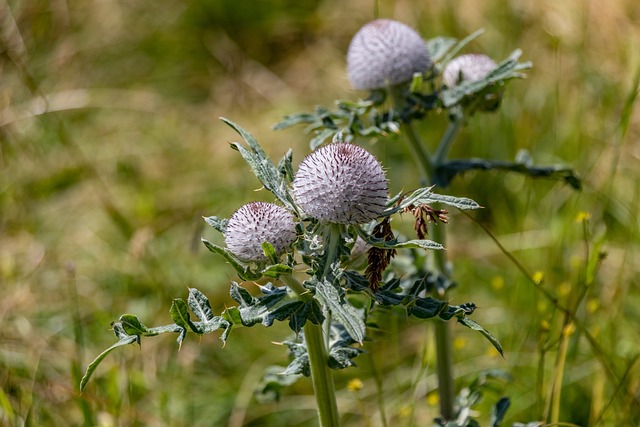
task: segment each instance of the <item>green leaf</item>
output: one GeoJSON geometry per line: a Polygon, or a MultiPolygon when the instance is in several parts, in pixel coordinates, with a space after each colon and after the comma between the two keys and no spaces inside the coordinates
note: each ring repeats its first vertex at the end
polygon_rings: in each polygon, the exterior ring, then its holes
{"type": "Polygon", "coordinates": [[[338,132],[334,129],[325,129],[321,131],[315,136],[315,137],[311,139],[309,145],[312,150],[316,149],[324,143],[327,139],[332,137],[332,136],[338,132]]]}
{"type": "Polygon", "coordinates": [[[275,130],[280,130],[284,129],[300,124],[305,124],[314,123],[316,120],[316,115],[308,113],[294,113],[296,114],[286,115],[283,120],[275,124],[272,129],[275,130]]]}
{"type": "Polygon", "coordinates": [[[396,207],[392,208],[390,213],[394,213],[407,207],[414,205],[440,203],[457,208],[461,210],[473,210],[483,208],[478,203],[471,199],[462,197],[457,197],[433,193],[432,190],[434,186],[417,189],[413,192],[402,199],[400,203],[396,207]]]}
{"type": "Polygon", "coordinates": [[[496,404],[492,409],[491,414],[490,427],[499,427],[507,411],[510,406],[510,402],[509,398],[503,397],[496,404]]]}
{"type": "Polygon", "coordinates": [[[239,320],[242,325],[249,327],[259,323],[269,327],[276,321],[283,321],[290,318],[290,325],[295,332],[299,332],[298,325],[303,325],[307,317],[303,317],[306,313],[305,303],[297,298],[293,298],[289,293],[287,287],[281,287],[277,288],[271,284],[260,286],[260,290],[264,296],[258,297],[254,297],[245,289],[240,286],[236,283],[232,282],[230,290],[230,295],[239,305],[236,312],[229,312],[226,316],[236,315],[235,319],[227,319],[233,323],[239,320]],[[292,315],[295,320],[291,320],[292,315]]]}
{"type": "Polygon", "coordinates": [[[491,334],[483,327],[474,321],[465,316],[463,316],[458,318],[458,321],[465,326],[471,329],[479,332],[489,340],[494,347],[500,354],[500,355],[504,357],[503,349],[501,345],[495,337],[491,334]]]}
{"type": "Polygon", "coordinates": [[[442,37],[438,37],[431,39],[427,40],[427,48],[430,54],[430,58],[431,58],[433,62],[439,62],[446,54],[457,42],[456,38],[442,37]]]}
{"type": "Polygon", "coordinates": [[[176,340],[176,341],[178,344],[178,349],[180,352],[182,343],[186,337],[187,329],[183,328],[180,328],[178,337],[176,340]]]}
{"type": "Polygon", "coordinates": [[[381,248],[391,248],[395,249],[410,248],[418,248],[430,250],[445,250],[444,246],[437,242],[430,240],[423,239],[419,240],[411,240],[404,242],[392,244],[383,244],[377,243],[373,245],[381,248]]]}
{"type": "Polygon", "coordinates": [[[457,197],[432,193],[431,193],[420,202],[425,204],[436,203],[440,203],[448,205],[457,208],[461,210],[473,210],[483,208],[478,203],[471,199],[462,197],[457,197]]]}
{"type": "Polygon", "coordinates": [[[361,312],[352,306],[348,302],[331,283],[325,280],[321,281],[315,279],[310,279],[316,291],[316,298],[332,313],[333,319],[342,325],[353,339],[359,343],[363,342],[365,335],[365,324],[363,320],[361,312]]]}
{"type": "Polygon", "coordinates": [[[358,356],[362,351],[356,348],[348,347],[337,347],[331,349],[329,355],[329,359],[328,363],[330,368],[335,369],[342,369],[350,367],[355,365],[352,359],[358,356]]]}
{"type": "Polygon", "coordinates": [[[317,301],[313,299],[305,302],[289,315],[289,326],[294,332],[299,333],[307,322],[310,321],[315,324],[321,324],[325,318],[317,301]]]}
{"type": "Polygon", "coordinates": [[[375,247],[383,249],[399,249],[418,248],[430,250],[445,250],[444,246],[434,241],[423,239],[410,240],[405,242],[397,242],[397,240],[386,240],[374,237],[365,232],[361,227],[357,227],[356,229],[360,237],[367,243],[375,247]]]}
{"type": "Polygon", "coordinates": [[[288,185],[281,175],[279,171],[268,157],[255,138],[245,129],[231,121],[225,118],[221,118],[222,121],[237,131],[249,146],[249,150],[239,143],[232,143],[231,146],[238,151],[249,165],[258,179],[268,191],[272,192],[283,204],[291,210],[296,210],[291,201],[292,199],[287,190],[288,185]]]}
{"type": "Polygon", "coordinates": [[[311,377],[311,370],[307,350],[305,344],[290,341],[286,341],[282,343],[287,346],[292,357],[292,360],[289,364],[284,372],[285,375],[303,375],[306,377],[311,377]]]}
{"type": "Polygon", "coordinates": [[[190,318],[188,306],[186,302],[181,298],[174,299],[170,309],[170,313],[172,318],[177,325],[184,329],[190,329],[196,333],[201,333],[198,329],[193,323],[190,318]]]}
{"type": "Polygon", "coordinates": [[[238,304],[243,305],[251,305],[255,304],[256,300],[248,291],[240,286],[234,280],[230,287],[230,295],[238,304]]]}
{"type": "Polygon", "coordinates": [[[143,324],[139,320],[137,316],[130,314],[123,314],[119,319],[119,321],[127,335],[144,335],[148,332],[148,328],[143,324]]]}
{"type": "Polygon", "coordinates": [[[188,306],[197,317],[204,323],[210,323],[214,318],[213,311],[211,307],[210,303],[207,297],[201,292],[195,288],[189,288],[189,295],[187,301],[188,306]]]}
{"type": "Polygon", "coordinates": [[[226,233],[227,223],[228,225],[228,219],[216,217],[217,216],[212,216],[208,217],[203,217],[206,222],[215,229],[221,233],[224,234],[226,233]]]}
{"type": "Polygon", "coordinates": [[[483,94],[489,91],[501,88],[508,80],[526,77],[518,71],[531,68],[531,63],[520,63],[512,56],[499,64],[497,68],[490,73],[483,79],[475,81],[465,81],[451,88],[444,89],[441,93],[442,102],[445,107],[449,108],[461,102],[466,97],[483,94]]]}
{"type": "Polygon", "coordinates": [[[261,247],[267,259],[273,263],[276,264],[278,263],[278,259],[277,254],[274,247],[271,243],[264,241],[266,242],[262,242],[261,247]]]}
{"type": "Polygon", "coordinates": [[[278,169],[281,175],[288,183],[292,183],[295,175],[294,173],[292,164],[293,160],[293,152],[290,148],[280,161],[278,165],[278,169]]]}
{"type": "Polygon", "coordinates": [[[307,321],[300,316],[296,316],[297,313],[304,314],[307,312],[305,302],[299,300],[297,301],[293,301],[278,306],[274,309],[270,310],[263,318],[262,324],[266,326],[271,326],[275,320],[279,321],[283,321],[289,318],[290,320],[289,324],[294,332],[298,333],[307,321]],[[295,321],[291,322],[292,317],[295,321]]]}
{"type": "Polygon", "coordinates": [[[484,29],[477,30],[460,41],[454,47],[448,51],[446,56],[443,60],[444,64],[448,62],[460,51],[467,45],[472,41],[477,38],[484,33],[484,29]]]}
{"type": "Polygon", "coordinates": [[[281,274],[293,274],[293,268],[286,265],[280,264],[270,265],[260,273],[266,277],[278,278],[281,274]]]}
{"type": "Polygon", "coordinates": [[[408,313],[409,314],[422,319],[427,319],[435,317],[441,314],[448,306],[447,302],[435,299],[430,297],[424,298],[419,298],[412,302],[412,304],[407,307],[408,313]]]}
{"type": "Polygon", "coordinates": [[[127,345],[132,344],[138,341],[138,336],[130,336],[121,339],[101,353],[94,361],[89,364],[85,373],[81,380],[79,387],[81,393],[82,393],[92,375],[98,366],[106,357],[110,353],[117,348],[127,345]]]}
{"type": "Polygon", "coordinates": [[[226,320],[232,325],[239,326],[244,326],[242,322],[242,318],[239,311],[238,307],[229,307],[222,313],[222,317],[226,320]]]}
{"type": "Polygon", "coordinates": [[[260,279],[261,275],[260,273],[256,273],[252,271],[247,267],[242,264],[226,249],[216,245],[203,238],[201,240],[208,250],[212,252],[223,256],[232,266],[243,280],[247,280],[247,281],[260,279]]]}
{"type": "Polygon", "coordinates": [[[254,396],[259,403],[267,403],[281,400],[280,399],[282,389],[293,384],[303,376],[301,375],[285,375],[283,372],[286,368],[279,366],[269,366],[266,369],[262,379],[254,391],[254,396]]]}

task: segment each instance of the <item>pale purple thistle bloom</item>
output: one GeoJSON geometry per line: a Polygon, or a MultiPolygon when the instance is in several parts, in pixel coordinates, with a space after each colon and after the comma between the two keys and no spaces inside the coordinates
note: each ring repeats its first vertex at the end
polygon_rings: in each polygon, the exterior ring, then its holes
{"type": "Polygon", "coordinates": [[[253,202],[243,206],[236,211],[228,221],[225,234],[225,243],[230,252],[240,260],[245,262],[266,260],[261,243],[266,242],[271,244],[279,255],[297,239],[296,228],[293,216],[289,211],[275,204],[260,202],[253,202]]]}
{"type": "Polygon", "coordinates": [[[450,88],[455,86],[465,81],[477,81],[486,77],[489,73],[497,68],[497,64],[488,56],[481,54],[467,54],[456,57],[448,63],[443,72],[443,81],[446,86],[450,88]]]}
{"type": "Polygon", "coordinates": [[[432,63],[426,43],[418,33],[407,25],[396,21],[385,19],[377,19],[363,26],[355,35],[350,44],[347,55],[347,70],[349,79],[354,89],[363,90],[381,89],[411,80],[414,73],[427,71],[431,67],[432,63]]]}
{"type": "Polygon", "coordinates": [[[374,156],[360,146],[346,143],[334,143],[322,147],[306,157],[300,165],[293,183],[293,190],[296,201],[306,214],[314,218],[331,223],[354,224],[363,224],[379,217],[383,212],[386,206],[388,191],[388,184],[382,166],[374,156]]]}

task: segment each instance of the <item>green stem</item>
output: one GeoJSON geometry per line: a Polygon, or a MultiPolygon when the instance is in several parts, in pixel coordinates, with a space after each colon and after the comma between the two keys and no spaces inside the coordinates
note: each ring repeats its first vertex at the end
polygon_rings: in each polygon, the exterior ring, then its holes
{"type": "MultiPolygon", "coordinates": [[[[433,162],[429,153],[416,130],[412,122],[402,122],[400,126],[401,133],[407,136],[407,141],[412,155],[417,162],[421,170],[425,173],[425,177],[428,178],[432,176],[434,170],[433,166],[433,162]]],[[[406,103],[406,88],[401,85],[390,88],[390,93],[392,98],[394,109],[401,112],[405,107],[406,103]]]]}
{"type": "Polygon", "coordinates": [[[434,170],[434,166],[430,155],[424,146],[415,128],[412,123],[401,123],[401,132],[407,136],[407,141],[412,155],[425,175],[428,180],[433,174],[434,170]]]}
{"type": "MultiPolygon", "coordinates": [[[[446,420],[450,420],[454,418],[454,403],[455,395],[454,390],[452,352],[452,337],[451,328],[449,322],[436,322],[435,327],[436,351],[437,360],[436,371],[438,380],[440,409],[442,417],[446,420]]],[[[448,278],[449,272],[445,251],[434,251],[435,265],[439,272],[448,278]]],[[[446,245],[446,234],[443,225],[432,224],[431,233],[433,239],[443,245],[446,245]]],[[[446,291],[438,293],[438,297],[443,300],[447,300],[446,291]]]]}
{"type": "Polygon", "coordinates": [[[329,230],[328,236],[326,236],[325,249],[326,256],[325,257],[326,261],[323,272],[322,277],[326,277],[329,273],[331,268],[331,264],[336,260],[342,231],[340,224],[335,224],[331,223],[326,225],[329,230]]]}
{"type": "Polygon", "coordinates": [[[450,123],[442,138],[434,156],[433,164],[436,169],[444,163],[448,155],[450,148],[455,137],[460,129],[463,122],[463,117],[461,113],[455,115],[453,119],[450,123]]]}
{"type": "Polygon", "coordinates": [[[340,421],[335,394],[335,390],[331,372],[328,366],[328,355],[324,344],[322,327],[308,321],[304,327],[304,331],[311,370],[311,376],[315,395],[318,406],[318,413],[321,427],[339,427],[340,421]]]}
{"type": "MultiPolygon", "coordinates": [[[[332,264],[338,255],[338,249],[341,237],[342,229],[340,224],[334,224],[332,223],[327,225],[330,234],[326,237],[325,250],[326,254],[325,261],[326,259],[322,277],[326,278],[330,271],[332,264]]],[[[324,323],[325,343],[325,348],[329,348],[330,335],[332,318],[331,313],[326,307],[324,311],[325,319],[324,323]]]]}
{"type": "MultiPolygon", "coordinates": [[[[340,427],[340,419],[337,404],[334,384],[331,371],[328,365],[328,353],[324,343],[322,326],[307,321],[304,327],[304,333],[311,371],[311,378],[318,409],[318,414],[321,427],[340,427]]],[[[306,288],[291,276],[287,275],[280,276],[282,281],[305,301],[311,301],[313,298],[306,288]]]]}

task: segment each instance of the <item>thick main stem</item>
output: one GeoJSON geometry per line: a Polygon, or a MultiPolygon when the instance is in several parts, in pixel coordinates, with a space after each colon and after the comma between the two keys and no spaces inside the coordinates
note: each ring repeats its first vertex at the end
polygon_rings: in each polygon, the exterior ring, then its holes
{"type": "MultiPolygon", "coordinates": [[[[454,416],[454,393],[451,331],[449,322],[436,322],[435,327],[436,350],[437,362],[436,369],[439,387],[440,409],[442,417],[446,420],[451,420],[454,416]]],[[[434,255],[436,267],[442,275],[449,276],[445,251],[435,251],[434,255]]],[[[445,246],[445,232],[444,227],[434,224],[431,228],[431,234],[434,240],[445,246]]],[[[437,296],[441,299],[446,300],[446,290],[437,296]]]]}
{"type": "Polygon", "coordinates": [[[328,366],[328,357],[323,338],[323,331],[321,326],[312,323],[308,321],[304,326],[304,330],[311,371],[312,381],[318,407],[319,418],[321,427],[338,427],[340,423],[339,415],[335,395],[335,389],[331,371],[328,366]]]}
{"type": "MultiPolygon", "coordinates": [[[[322,326],[307,321],[303,329],[306,342],[311,372],[311,378],[318,409],[319,422],[321,427],[340,427],[340,420],[335,393],[335,388],[331,371],[328,365],[328,354],[323,337],[323,331],[322,326]]],[[[295,279],[291,276],[287,275],[282,275],[280,279],[304,301],[311,301],[313,296],[295,279]]]]}

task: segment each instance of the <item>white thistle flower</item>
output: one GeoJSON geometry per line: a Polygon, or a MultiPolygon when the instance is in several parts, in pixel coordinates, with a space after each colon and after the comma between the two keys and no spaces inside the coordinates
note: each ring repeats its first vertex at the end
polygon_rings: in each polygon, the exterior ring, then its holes
{"type": "Polygon", "coordinates": [[[386,207],[388,191],[388,184],[382,166],[374,156],[360,146],[346,143],[333,143],[320,148],[305,158],[300,165],[293,183],[293,189],[297,204],[311,217],[332,223],[353,224],[366,223],[380,216],[386,207]]]}
{"type": "Polygon", "coordinates": [[[455,58],[448,63],[443,72],[443,81],[446,86],[451,88],[464,81],[477,81],[483,79],[492,71],[497,68],[497,64],[488,56],[481,54],[465,54],[455,58]]]}
{"type": "Polygon", "coordinates": [[[262,247],[263,241],[271,244],[279,255],[297,239],[293,215],[284,208],[274,204],[261,202],[253,202],[243,206],[236,211],[228,221],[225,234],[225,242],[228,249],[240,260],[245,262],[266,260],[262,247]]]}
{"type": "Polygon", "coordinates": [[[347,70],[349,79],[355,89],[362,90],[382,89],[390,85],[394,85],[409,81],[415,72],[423,72],[433,65],[425,42],[419,34],[407,25],[396,21],[385,19],[377,19],[363,26],[355,35],[350,44],[347,55],[347,70]]]}

